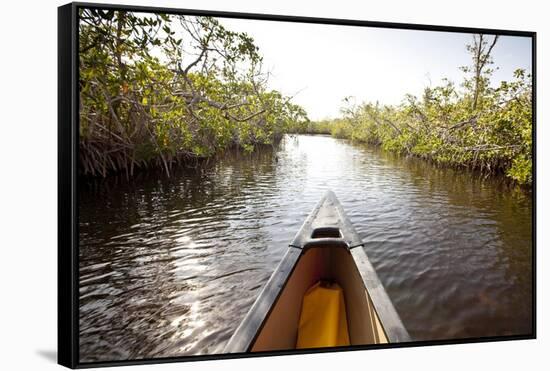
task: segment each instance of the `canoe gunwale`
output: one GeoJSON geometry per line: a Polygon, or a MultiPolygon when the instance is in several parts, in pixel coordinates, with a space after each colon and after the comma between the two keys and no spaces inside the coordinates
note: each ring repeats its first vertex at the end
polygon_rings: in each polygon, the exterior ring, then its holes
{"type": "Polygon", "coordinates": [[[244,353],[251,349],[263,326],[287,282],[293,272],[302,253],[301,249],[289,246],[282,260],[279,264],[249,311],[225,347],[224,353],[244,353]]]}
{"type": "Polygon", "coordinates": [[[389,342],[396,343],[411,341],[410,337],[377,275],[364,250],[364,245],[333,192],[328,190],[306,219],[289,246],[284,256],[251,308],[225,347],[224,353],[243,353],[251,350],[265,323],[302,255],[311,248],[336,247],[343,247],[351,254],[389,342]],[[340,237],[328,237],[314,238],[317,230],[323,232],[337,229],[340,233],[340,237]]]}
{"type": "Polygon", "coordinates": [[[386,291],[378,277],[364,250],[363,246],[359,246],[350,250],[366,289],[372,302],[377,315],[381,323],[389,343],[398,343],[411,341],[410,337],[386,291]]]}

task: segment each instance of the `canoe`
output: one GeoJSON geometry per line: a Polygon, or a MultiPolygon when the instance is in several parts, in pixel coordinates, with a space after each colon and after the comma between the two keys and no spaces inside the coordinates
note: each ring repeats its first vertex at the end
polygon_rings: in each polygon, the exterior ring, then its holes
{"type": "MultiPolygon", "coordinates": [[[[306,302],[304,298],[315,285],[324,282],[336,283],[343,293],[345,305],[345,312],[341,314],[347,323],[347,338],[350,346],[390,343],[410,342],[410,337],[367,256],[364,250],[364,245],[333,192],[328,190],[307,218],[289,246],[282,260],[268,281],[253,305],[225,347],[224,353],[236,353],[287,350],[296,349],[303,323],[303,319],[306,302]]],[[[324,309],[315,307],[306,310],[324,309]]]]}

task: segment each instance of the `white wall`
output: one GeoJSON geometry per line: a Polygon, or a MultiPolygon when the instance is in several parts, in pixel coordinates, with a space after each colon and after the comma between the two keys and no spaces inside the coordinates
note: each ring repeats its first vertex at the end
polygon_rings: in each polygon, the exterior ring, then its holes
{"type": "MultiPolygon", "coordinates": [[[[0,115],[0,228],[1,265],[0,334],[1,345],[0,368],[6,370],[39,370],[60,369],[54,362],[56,343],[56,111],[56,7],[63,2],[50,0],[17,2],[2,3],[0,71],[0,94],[2,111],[0,115]]],[[[550,263],[548,256],[548,219],[544,212],[548,203],[548,175],[539,165],[538,180],[538,340],[367,351],[193,363],[128,367],[127,370],[206,370],[309,369],[328,370],[348,368],[357,370],[376,369],[463,370],[484,369],[517,370],[530,368],[541,369],[542,362],[548,363],[549,336],[548,291],[550,263]]],[[[547,98],[545,89],[550,83],[543,67],[548,65],[550,46],[547,12],[543,1],[465,0],[451,2],[410,0],[353,1],[349,0],[316,1],[310,3],[293,0],[254,1],[250,0],[124,1],[118,3],[293,15],[510,29],[538,31],[538,164],[549,164],[549,133],[544,121],[548,108],[543,105],[547,98]]]]}

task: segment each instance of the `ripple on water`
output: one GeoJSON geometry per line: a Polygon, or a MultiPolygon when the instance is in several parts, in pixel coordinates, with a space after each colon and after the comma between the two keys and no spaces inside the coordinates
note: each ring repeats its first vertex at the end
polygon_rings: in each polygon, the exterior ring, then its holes
{"type": "Polygon", "coordinates": [[[513,195],[495,181],[450,169],[437,169],[421,161],[400,157],[324,136],[286,137],[278,148],[261,150],[249,155],[230,154],[200,170],[180,170],[170,177],[140,174],[129,183],[119,180],[115,187],[107,180],[92,190],[83,189],[80,195],[80,353],[82,362],[219,353],[250,307],[282,257],[289,242],[317,201],[328,188],[334,190],[365,243],[365,250],[410,334],[417,340],[523,334],[531,332],[531,197],[513,195]]]}

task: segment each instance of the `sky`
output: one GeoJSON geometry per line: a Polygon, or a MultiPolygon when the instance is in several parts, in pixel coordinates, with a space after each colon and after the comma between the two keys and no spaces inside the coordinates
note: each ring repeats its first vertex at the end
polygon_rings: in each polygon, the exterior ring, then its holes
{"type": "MultiPolygon", "coordinates": [[[[246,33],[252,36],[263,57],[264,68],[272,73],[268,86],[290,96],[295,95],[293,102],[302,106],[307,112],[310,119],[317,120],[339,117],[343,98],[353,96],[357,103],[367,101],[385,104],[399,104],[407,93],[420,96],[425,86],[437,86],[445,76],[459,85],[465,75],[458,67],[470,64],[471,59],[464,46],[472,40],[472,34],[429,31],[402,30],[352,26],[326,25],[221,18],[221,22],[227,29],[246,33]]],[[[497,85],[501,80],[512,80],[514,70],[521,68],[531,71],[531,39],[526,37],[501,36],[493,50],[494,67],[500,68],[493,75],[492,84],[497,85]]]]}

